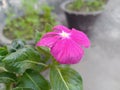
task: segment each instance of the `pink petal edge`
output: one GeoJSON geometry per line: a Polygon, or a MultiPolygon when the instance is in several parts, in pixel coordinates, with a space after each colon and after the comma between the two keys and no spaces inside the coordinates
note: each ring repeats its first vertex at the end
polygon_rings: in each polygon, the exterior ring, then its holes
{"type": "Polygon", "coordinates": [[[58,26],[54,26],[53,29],[54,31],[59,32],[65,31],[66,32],[70,32],[71,30],[66,27],[62,25],[56,25],[58,26]]]}
{"type": "Polygon", "coordinates": [[[86,34],[85,34],[82,32],[73,28],[71,32],[71,38],[77,43],[81,46],[85,46],[83,47],[88,48],[90,47],[90,41],[86,34]]]}

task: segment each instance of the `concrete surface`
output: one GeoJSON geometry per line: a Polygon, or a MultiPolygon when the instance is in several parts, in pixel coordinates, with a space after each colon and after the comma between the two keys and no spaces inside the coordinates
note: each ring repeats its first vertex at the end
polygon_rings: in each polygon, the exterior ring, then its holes
{"type": "MultiPolygon", "coordinates": [[[[120,90],[120,0],[109,0],[109,2],[106,8],[106,9],[100,17],[99,17],[94,26],[90,27],[89,34],[89,36],[91,40],[91,48],[85,50],[85,55],[83,59],[79,64],[71,66],[75,69],[82,75],[84,82],[84,90],[120,90]]],[[[62,18],[61,22],[65,22],[65,18],[62,12],[57,11],[57,13],[62,13],[57,16],[61,19],[62,18]]],[[[0,19],[0,23],[3,23],[2,19],[0,19]]],[[[51,5],[54,3],[53,0],[51,0],[52,1],[51,5]]],[[[3,18],[5,16],[0,16],[0,18],[3,18]]],[[[54,1],[58,1],[56,0],[54,0],[54,1]]]]}

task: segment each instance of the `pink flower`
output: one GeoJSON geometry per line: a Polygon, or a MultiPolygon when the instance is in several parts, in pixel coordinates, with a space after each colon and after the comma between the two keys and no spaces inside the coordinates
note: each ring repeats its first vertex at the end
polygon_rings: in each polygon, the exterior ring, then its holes
{"type": "Polygon", "coordinates": [[[72,30],[71,30],[66,27],[61,25],[58,25],[54,27],[52,32],[50,32],[46,33],[36,45],[37,46],[45,46],[50,48],[50,51],[52,55],[59,63],[64,64],[75,64],[79,62],[83,56],[84,54],[83,47],[88,48],[90,46],[90,42],[88,38],[84,33],[73,28],[72,30]]]}

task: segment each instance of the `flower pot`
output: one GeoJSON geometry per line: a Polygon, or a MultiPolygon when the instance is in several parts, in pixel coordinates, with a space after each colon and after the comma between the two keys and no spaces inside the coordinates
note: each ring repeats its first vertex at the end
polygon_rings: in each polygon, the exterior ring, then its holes
{"type": "MultiPolygon", "coordinates": [[[[13,39],[9,39],[11,38],[5,36],[4,31],[7,24],[5,23],[3,23],[2,25],[1,23],[0,34],[0,45],[7,45],[11,44],[11,43],[13,39]]],[[[29,39],[31,40],[26,40],[26,43],[29,44],[34,45],[34,39],[29,39]]],[[[25,15],[21,14],[23,15],[19,15],[12,18],[11,21],[16,19],[20,17],[23,17],[25,15]]],[[[2,20],[5,22],[5,18],[2,20]]],[[[13,35],[11,34],[10,34],[11,36],[13,35]]],[[[18,38],[13,38],[16,39],[18,38]]]]}
{"type": "MultiPolygon", "coordinates": [[[[11,44],[12,40],[8,38],[4,35],[4,29],[5,25],[2,25],[0,29],[0,45],[7,45],[11,44]]],[[[27,40],[26,43],[29,44],[33,45],[34,44],[34,40],[27,40]]]]}
{"type": "MultiPolygon", "coordinates": [[[[7,44],[10,44],[12,42],[12,40],[14,40],[14,39],[21,39],[21,38],[13,38],[13,39],[10,39],[10,37],[9,36],[12,36],[13,34],[11,32],[9,32],[10,34],[6,38],[5,31],[4,31],[6,26],[8,25],[6,23],[1,25],[1,28],[0,28],[0,36],[1,38],[0,38],[0,45],[7,45],[7,44]]],[[[40,25],[39,28],[37,27],[38,29],[37,29],[39,32],[43,32],[43,30],[45,30],[46,27],[45,27],[47,22],[41,21],[41,24],[40,25]]],[[[35,45],[35,38],[31,38],[31,39],[24,39],[24,36],[21,37],[26,41],[26,43],[31,45],[35,45]]],[[[11,19],[11,22],[12,22],[12,20],[15,20],[18,19],[20,17],[24,18],[25,15],[23,14],[22,15],[19,15],[11,19]]],[[[39,16],[39,19],[38,20],[43,17],[43,14],[40,14],[38,15],[39,16]]],[[[60,23],[60,22],[57,22],[57,19],[56,18],[54,18],[54,24],[55,22],[60,23]]],[[[32,33],[33,35],[35,35],[35,31],[33,31],[34,32],[34,34],[32,33]]],[[[49,23],[51,24],[51,22],[48,22],[49,23]]],[[[24,35],[26,36],[26,35],[29,35],[29,34],[24,35]]],[[[21,33],[22,31],[20,31],[21,33]]],[[[36,30],[36,29],[33,29],[36,30]]],[[[4,21],[6,21],[4,20],[4,21]]],[[[43,19],[42,19],[43,20],[43,19]]],[[[22,26],[21,26],[22,27],[22,26]]],[[[13,30],[14,30],[14,29],[13,30]]],[[[6,31],[7,32],[7,31],[6,31]]],[[[44,31],[45,32],[45,31],[44,31]]]]}
{"type": "Polygon", "coordinates": [[[78,11],[80,12],[76,11],[73,11],[66,8],[68,4],[72,3],[74,1],[72,0],[71,1],[67,1],[63,3],[62,2],[61,8],[64,12],[65,13],[69,28],[75,28],[83,31],[84,32],[85,32],[90,29],[88,28],[93,25],[97,18],[97,17],[101,16],[100,15],[103,11],[103,9],[98,11],[90,12],[82,12],[78,11]]]}
{"type": "Polygon", "coordinates": [[[1,25],[0,32],[0,45],[6,45],[11,43],[12,41],[4,36],[3,32],[4,28],[5,25],[1,25]]]}

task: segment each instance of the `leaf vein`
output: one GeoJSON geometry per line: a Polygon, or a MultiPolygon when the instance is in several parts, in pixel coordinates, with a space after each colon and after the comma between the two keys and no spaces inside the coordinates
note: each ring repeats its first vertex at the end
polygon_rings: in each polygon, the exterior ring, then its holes
{"type": "Polygon", "coordinates": [[[67,84],[62,76],[62,75],[59,69],[57,67],[57,70],[61,78],[67,89],[68,90],[70,90],[67,84]]]}
{"type": "Polygon", "coordinates": [[[35,83],[37,82],[33,82],[35,81],[30,77],[28,73],[25,73],[28,77],[35,85],[38,89],[39,88],[39,90],[41,90],[41,87],[40,89],[39,86],[35,83]]]}

